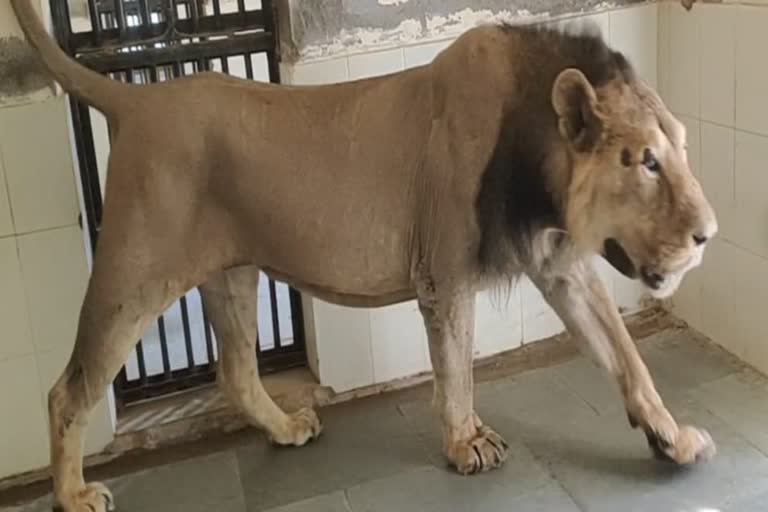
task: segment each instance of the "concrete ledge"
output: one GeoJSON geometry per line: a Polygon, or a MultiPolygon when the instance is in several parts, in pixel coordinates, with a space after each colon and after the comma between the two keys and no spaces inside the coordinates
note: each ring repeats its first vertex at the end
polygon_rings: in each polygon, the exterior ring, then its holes
{"type": "Polygon", "coordinates": [[[636,4],[650,3],[655,0],[397,0],[282,0],[278,0],[282,60],[286,63],[316,60],[346,54],[408,44],[414,44],[453,37],[477,24],[502,21],[516,23],[550,19],[566,15],[584,15],[636,4]]]}

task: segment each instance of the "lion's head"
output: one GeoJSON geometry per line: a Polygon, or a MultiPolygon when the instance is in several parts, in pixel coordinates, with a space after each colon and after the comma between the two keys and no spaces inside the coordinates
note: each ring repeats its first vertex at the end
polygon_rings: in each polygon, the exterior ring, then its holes
{"type": "Polygon", "coordinates": [[[716,217],[689,165],[685,128],[668,110],[655,92],[639,80],[618,76],[601,85],[593,86],[581,71],[571,68],[559,74],[552,91],[552,102],[559,121],[559,133],[566,141],[572,171],[567,197],[565,216],[566,227],[576,244],[602,253],[613,266],[628,277],[641,279],[654,297],[663,298],[673,294],[688,270],[700,264],[706,244],[717,232],[716,217]]]}

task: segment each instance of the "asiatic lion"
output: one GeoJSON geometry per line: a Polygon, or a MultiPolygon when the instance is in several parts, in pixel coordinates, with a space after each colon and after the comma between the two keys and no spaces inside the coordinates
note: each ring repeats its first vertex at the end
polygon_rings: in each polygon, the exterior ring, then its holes
{"type": "Polygon", "coordinates": [[[434,372],[435,404],[442,421],[445,456],[461,473],[470,474],[500,466],[507,457],[507,443],[478,417],[473,406],[472,343],[476,291],[525,272],[532,279],[575,337],[618,382],[632,426],[643,429],[655,454],[683,465],[714,455],[714,443],[705,430],[678,425],[666,408],[613,302],[589,261],[600,253],[625,275],[642,280],[655,297],[673,294],[685,273],[700,263],[706,242],[717,233],[716,217],[687,163],[685,130],[650,87],[637,77],[628,61],[593,32],[571,33],[536,27],[484,26],[468,30],[430,64],[386,76],[332,85],[296,87],[258,83],[210,73],[153,85],[124,85],[88,70],[67,57],[49,37],[28,0],[12,0],[21,25],[55,79],[69,92],[105,113],[113,130],[103,226],[71,359],[48,396],[55,500],[66,512],[102,511],[113,505],[107,487],[83,481],[82,444],[89,411],[100,400],[147,324],[190,288],[200,285],[220,344],[220,385],[254,425],[264,428],[275,443],[301,446],[321,432],[320,421],[311,409],[286,415],[266,394],[258,378],[255,356],[256,287],[259,270],[329,302],[369,308],[416,299],[424,319],[434,372]]]}

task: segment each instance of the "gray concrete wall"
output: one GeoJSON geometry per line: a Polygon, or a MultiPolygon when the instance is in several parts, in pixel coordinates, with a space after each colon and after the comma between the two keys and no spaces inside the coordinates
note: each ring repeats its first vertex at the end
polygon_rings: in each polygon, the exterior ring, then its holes
{"type": "Polygon", "coordinates": [[[336,55],[450,37],[481,22],[494,21],[521,22],[572,14],[583,14],[650,1],[644,0],[391,0],[278,0],[283,60],[288,63],[330,57],[336,55]]]}

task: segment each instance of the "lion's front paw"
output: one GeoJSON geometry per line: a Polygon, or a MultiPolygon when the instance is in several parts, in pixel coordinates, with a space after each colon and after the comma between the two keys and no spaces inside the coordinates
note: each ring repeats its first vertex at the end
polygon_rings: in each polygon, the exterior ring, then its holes
{"type": "Polygon", "coordinates": [[[270,439],[273,443],[284,446],[302,446],[315,439],[319,436],[322,431],[322,425],[316,413],[311,408],[304,408],[288,416],[289,420],[284,432],[270,434],[270,439]]]}
{"type": "Polygon", "coordinates": [[[502,466],[508,456],[509,450],[508,445],[501,436],[487,426],[479,426],[474,438],[457,442],[447,448],[447,456],[460,474],[468,475],[491,470],[502,466]]]}
{"type": "Polygon", "coordinates": [[[652,432],[646,432],[649,445],[656,458],[673,462],[680,465],[689,465],[709,460],[716,454],[716,446],[708,431],[690,426],[681,426],[673,440],[664,440],[652,432]]]}
{"type": "Polygon", "coordinates": [[[113,496],[109,489],[104,485],[100,483],[89,483],[84,489],[69,496],[62,497],[58,499],[59,504],[53,508],[55,512],[104,512],[111,511],[115,509],[113,496]]]}

